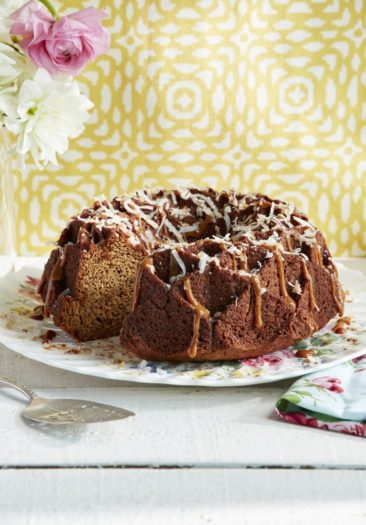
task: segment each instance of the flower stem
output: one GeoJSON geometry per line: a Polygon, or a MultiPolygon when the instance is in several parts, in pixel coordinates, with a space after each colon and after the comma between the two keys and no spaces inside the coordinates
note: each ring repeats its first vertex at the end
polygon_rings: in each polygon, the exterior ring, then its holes
{"type": "Polygon", "coordinates": [[[18,53],[22,54],[18,47],[15,46],[17,45],[14,45],[8,42],[4,41],[0,41],[0,43],[1,43],[11,48],[18,53]]]}
{"type": "Polygon", "coordinates": [[[54,18],[56,19],[60,17],[59,16],[56,9],[55,8],[49,0],[39,0],[39,2],[43,4],[54,18]]]}

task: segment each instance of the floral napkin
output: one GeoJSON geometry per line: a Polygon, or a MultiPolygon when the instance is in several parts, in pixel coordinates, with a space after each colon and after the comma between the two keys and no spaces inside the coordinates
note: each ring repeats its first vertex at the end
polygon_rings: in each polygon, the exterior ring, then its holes
{"type": "Polygon", "coordinates": [[[276,405],[276,410],[279,416],[287,422],[366,437],[366,355],[365,355],[326,370],[304,376],[293,384],[289,390],[280,398],[276,405]]]}

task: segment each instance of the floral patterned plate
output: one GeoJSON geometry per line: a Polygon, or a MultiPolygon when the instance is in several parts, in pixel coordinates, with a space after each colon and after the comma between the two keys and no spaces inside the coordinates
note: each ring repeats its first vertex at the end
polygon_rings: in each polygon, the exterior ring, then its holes
{"type": "Polygon", "coordinates": [[[158,362],[150,362],[139,359],[127,353],[119,346],[117,337],[85,343],[77,343],[63,332],[54,326],[51,320],[35,320],[34,309],[39,303],[35,290],[43,266],[41,262],[24,267],[21,271],[7,275],[0,280],[0,342],[9,348],[27,357],[55,367],[83,374],[118,380],[176,385],[217,387],[250,385],[271,382],[303,375],[333,366],[366,353],[366,280],[360,272],[349,270],[340,265],[341,280],[349,292],[346,313],[353,320],[344,334],[337,334],[333,330],[337,320],[333,320],[324,328],[311,337],[283,350],[271,353],[258,358],[224,362],[180,363],[158,362]]]}

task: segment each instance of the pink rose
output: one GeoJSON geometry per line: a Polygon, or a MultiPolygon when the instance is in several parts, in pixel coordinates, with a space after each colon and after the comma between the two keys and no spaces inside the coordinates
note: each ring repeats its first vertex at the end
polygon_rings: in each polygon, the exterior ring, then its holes
{"type": "Polygon", "coordinates": [[[344,389],[340,386],[341,384],[341,380],[337,378],[333,378],[329,376],[322,376],[311,380],[312,384],[324,389],[338,393],[340,393],[344,391],[344,389]]]}
{"type": "Polygon", "coordinates": [[[31,0],[11,15],[13,23],[10,30],[11,34],[23,37],[19,44],[36,66],[44,68],[52,74],[61,73],[76,75],[82,70],[85,65],[107,50],[110,42],[109,34],[102,26],[100,20],[106,17],[104,13],[93,8],[89,8],[61,17],[56,20],[50,16],[46,9],[35,0],[31,0]]]}

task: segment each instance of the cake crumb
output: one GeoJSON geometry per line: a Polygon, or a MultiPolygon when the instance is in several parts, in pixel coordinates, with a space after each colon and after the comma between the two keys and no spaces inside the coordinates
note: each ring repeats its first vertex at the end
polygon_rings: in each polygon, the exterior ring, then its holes
{"type": "Polygon", "coordinates": [[[54,330],[47,330],[46,332],[40,335],[40,337],[43,342],[43,343],[47,343],[55,338],[57,334],[56,333],[54,330]]]}
{"type": "Polygon", "coordinates": [[[291,282],[288,283],[292,288],[293,293],[300,295],[302,294],[302,291],[301,286],[298,280],[297,279],[293,285],[291,282]]]}
{"type": "Polygon", "coordinates": [[[29,317],[34,320],[36,320],[40,321],[44,320],[44,310],[43,305],[38,305],[35,307],[34,308],[29,317]]]}
{"type": "Polygon", "coordinates": [[[314,355],[314,349],[299,349],[295,354],[296,357],[301,358],[305,358],[313,357],[314,355]]]}

